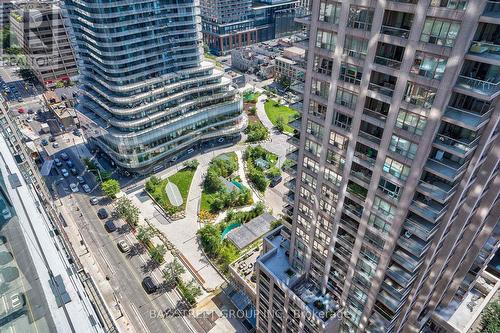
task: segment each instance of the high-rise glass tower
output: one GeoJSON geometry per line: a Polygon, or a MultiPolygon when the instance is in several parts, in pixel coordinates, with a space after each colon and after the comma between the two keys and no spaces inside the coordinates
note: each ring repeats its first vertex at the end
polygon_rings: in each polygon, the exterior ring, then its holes
{"type": "Polygon", "coordinates": [[[434,325],[435,316],[443,313],[449,317],[466,297],[499,245],[499,174],[500,145],[499,130],[500,104],[500,7],[498,2],[481,0],[447,1],[421,0],[369,2],[353,1],[313,0],[311,8],[311,17],[299,20],[308,26],[309,38],[298,44],[307,50],[307,62],[302,66],[306,79],[291,86],[304,97],[297,107],[303,116],[292,124],[300,134],[289,140],[295,146],[288,156],[297,163],[288,170],[296,179],[286,184],[290,190],[284,211],[289,217],[285,225],[270,233],[264,240],[264,254],[258,259],[257,288],[257,324],[259,332],[418,332],[434,325]]]}
{"type": "Polygon", "coordinates": [[[147,171],[161,160],[175,160],[183,151],[206,142],[226,142],[238,136],[245,123],[242,113],[242,101],[235,87],[214,64],[203,60],[198,2],[193,0],[83,1],[65,0],[73,30],[81,75],[81,96],[78,110],[88,133],[103,151],[107,153],[119,166],[139,172],[147,171]]]}

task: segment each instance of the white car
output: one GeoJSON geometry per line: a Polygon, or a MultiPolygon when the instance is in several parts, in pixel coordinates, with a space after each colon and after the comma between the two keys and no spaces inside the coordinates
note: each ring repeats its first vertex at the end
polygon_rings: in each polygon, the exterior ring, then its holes
{"type": "Polygon", "coordinates": [[[122,252],[125,253],[129,251],[130,250],[130,246],[127,241],[123,240],[118,241],[117,245],[122,252]]]}
{"type": "Polygon", "coordinates": [[[71,183],[70,186],[71,191],[74,192],[74,193],[79,191],[78,187],[79,186],[74,183],[71,183]]]}
{"type": "Polygon", "coordinates": [[[63,176],[63,177],[67,178],[65,177],[69,177],[69,174],[67,170],[63,168],[62,170],[61,168],[61,172],[63,176]]]}
{"type": "Polygon", "coordinates": [[[84,184],[83,183],[82,187],[85,193],[89,193],[91,192],[91,188],[88,186],[90,185],[84,184]]]}

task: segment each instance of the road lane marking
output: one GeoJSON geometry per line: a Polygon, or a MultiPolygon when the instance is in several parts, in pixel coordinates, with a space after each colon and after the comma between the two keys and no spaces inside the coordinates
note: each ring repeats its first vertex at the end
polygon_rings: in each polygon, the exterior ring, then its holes
{"type": "Polygon", "coordinates": [[[132,303],[131,301],[130,306],[135,314],[137,318],[137,319],[141,325],[145,330],[147,332],[151,333],[147,326],[146,326],[144,321],[133,302],[132,303]]]}

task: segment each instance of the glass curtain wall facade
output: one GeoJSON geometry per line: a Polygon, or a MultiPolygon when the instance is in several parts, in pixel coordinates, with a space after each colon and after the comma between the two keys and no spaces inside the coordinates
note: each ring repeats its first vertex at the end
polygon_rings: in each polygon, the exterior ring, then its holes
{"type": "Polygon", "coordinates": [[[185,150],[200,145],[207,141],[220,142],[238,137],[245,124],[242,112],[242,100],[231,80],[223,77],[223,71],[216,69],[213,63],[203,60],[198,2],[191,0],[154,0],[129,2],[117,1],[78,1],[68,0],[64,2],[68,12],[75,40],[81,77],[81,97],[77,108],[82,126],[86,127],[86,132],[120,167],[139,172],[147,171],[154,165],[165,159],[174,160],[185,150]]]}

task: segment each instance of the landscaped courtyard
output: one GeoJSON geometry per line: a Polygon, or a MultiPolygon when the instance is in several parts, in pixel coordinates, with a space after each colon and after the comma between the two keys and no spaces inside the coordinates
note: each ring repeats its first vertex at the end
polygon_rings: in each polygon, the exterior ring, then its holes
{"type": "Polygon", "coordinates": [[[259,145],[260,146],[253,147],[249,146],[246,150],[244,156],[246,162],[246,166],[248,178],[258,191],[264,192],[270,184],[272,179],[281,175],[281,172],[277,166],[278,160],[278,156],[270,152],[259,145]]]}
{"type": "Polygon", "coordinates": [[[225,209],[232,207],[238,207],[252,204],[253,200],[250,190],[241,184],[241,180],[238,174],[238,157],[233,151],[232,153],[223,154],[216,157],[211,161],[205,179],[201,198],[200,211],[200,215],[204,220],[203,216],[210,214],[216,214],[225,209]]]}
{"type": "Polygon", "coordinates": [[[191,163],[173,175],[164,179],[160,179],[154,176],[149,179],[146,183],[146,190],[161,208],[168,214],[173,214],[184,210],[185,208],[187,198],[194,174],[197,167],[197,163],[191,163]],[[173,204],[167,194],[167,186],[170,182],[176,186],[180,194],[182,201],[180,205],[173,204]]]}
{"type": "Polygon", "coordinates": [[[265,102],[264,106],[265,110],[267,116],[274,126],[278,127],[283,125],[283,131],[289,133],[293,133],[294,129],[287,124],[299,117],[299,112],[289,107],[282,105],[277,101],[272,99],[270,99],[265,102]]]}

